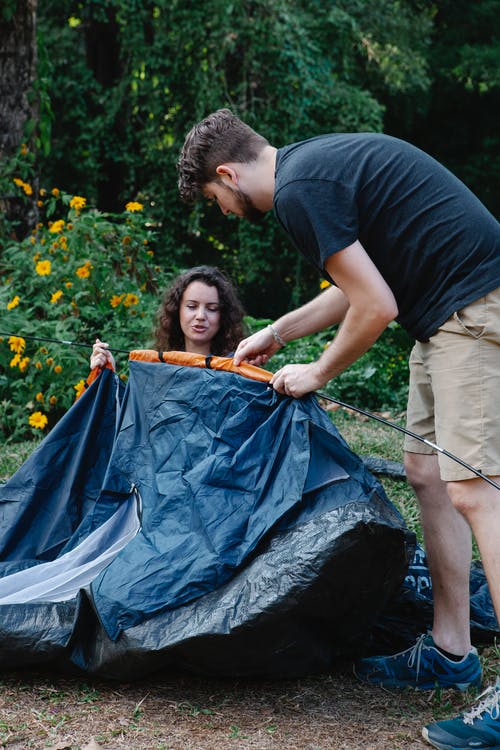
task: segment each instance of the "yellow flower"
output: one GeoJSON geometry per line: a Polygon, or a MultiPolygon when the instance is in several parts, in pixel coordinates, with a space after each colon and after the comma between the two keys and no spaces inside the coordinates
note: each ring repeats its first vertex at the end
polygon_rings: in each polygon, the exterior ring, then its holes
{"type": "Polygon", "coordinates": [[[125,207],[126,211],[133,212],[138,212],[142,211],[144,205],[138,202],[132,201],[127,203],[125,207]]]}
{"type": "Polygon", "coordinates": [[[49,260],[38,261],[35,267],[35,270],[38,275],[42,276],[51,274],[51,261],[49,260]]]}
{"type": "Polygon", "coordinates": [[[68,288],[68,289],[72,287],[73,286],[73,282],[68,281],[66,282],[65,283],[66,288],[68,288]]]}
{"type": "Polygon", "coordinates": [[[24,338],[15,336],[11,336],[8,341],[11,350],[17,354],[22,354],[25,348],[26,343],[24,338]]]}
{"type": "Polygon", "coordinates": [[[110,303],[111,307],[115,308],[120,305],[121,302],[125,295],[121,294],[122,295],[113,295],[110,300],[110,303]]]}
{"type": "Polygon", "coordinates": [[[43,402],[44,400],[44,396],[42,392],[38,392],[35,397],[35,400],[39,402],[43,402]]]}
{"type": "Polygon", "coordinates": [[[86,203],[86,198],[79,196],[73,196],[71,200],[70,201],[70,206],[78,211],[85,207],[86,203]]]}
{"type": "Polygon", "coordinates": [[[131,238],[129,235],[125,235],[127,236],[123,237],[122,242],[123,245],[129,245],[131,242],[131,238]]]}
{"type": "Polygon", "coordinates": [[[78,398],[84,392],[85,388],[85,382],[82,378],[77,384],[73,386],[76,392],[76,398],[78,398]]]}
{"type": "Polygon", "coordinates": [[[61,219],[51,223],[50,227],[49,228],[49,232],[53,233],[57,233],[62,232],[65,225],[65,221],[61,219]]]}
{"type": "Polygon", "coordinates": [[[48,352],[47,348],[43,346],[44,347],[40,347],[40,352],[44,354],[48,354],[48,352]]]}
{"type": "Polygon", "coordinates": [[[7,309],[9,310],[13,309],[18,306],[20,301],[20,297],[17,295],[8,303],[7,304],[7,309]]]}
{"type": "Polygon", "coordinates": [[[60,190],[57,188],[53,188],[51,192],[54,197],[58,198],[60,194],[60,190]]]}
{"type": "Polygon", "coordinates": [[[20,361],[21,361],[21,357],[20,354],[16,354],[13,358],[10,363],[10,367],[12,368],[17,367],[20,361]]]}
{"type": "Polygon", "coordinates": [[[90,270],[92,269],[92,265],[91,264],[87,262],[82,266],[76,269],[75,274],[80,278],[88,278],[90,275],[90,270]]]}
{"type": "Polygon", "coordinates": [[[37,429],[43,430],[46,426],[48,422],[48,419],[46,415],[39,411],[35,411],[29,418],[29,425],[37,429]]]}
{"type": "Polygon", "coordinates": [[[22,187],[26,195],[32,195],[33,191],[31,186],[19,178],[13,178],[13,182],[19,187],[22,187]]]}
{"type": "Polygon", "coordinates": [[[42,363],[40,361],[36,361],[35,366],[36,369],[41,370],[43,367],[42,363]]]}
{"type": "Polygon", "coordinates": [[[137,295],[132,293],[127,293],[123,301],[123,305],[126,307],[137,304],[139,301],[139,299],[137,295]]]}
{"type": "Polygon", "coordinates": [[[59,374],[60,373],[62,372],[62,367],[60,365],[56,365],[54,368],[54,372],[59,374]]]}
{"type": "Polygon", "coordinates": [[[52,365],[54,361],[52,357],[48,357],[46,361],[46,363],[49,367],[50,366],[52,365]]]}
{"type": "Polygon", "coordinates": [[[51,406],[55,405],[57,401],[57,397],[53,395],[51,397],[50,395],[49,402],[51,406]]]}
{"type": "Polygon", "coordinates": [[[21,146],[20,151],[21,155],[25,156],[28,152],[29,151],[26,143],[22,143],[21,146]]]}
{"type": "Polygon", "coordinates": [[[39,191],[39,195],[42,197],[44,197],[46,194],[46,190],[43,188],[42,187],[39,191]]]}
{"type": "Polygon", "coordinates": [[[30,358],[28,357],[23,357],[23,358],[19,363],[19,368],[21,372],[24,372],[26,369],[30,361],[30,358]]]}
{"type": "Polygon", "coordinates": [[[323,290],[331,286],[331,284],[330,282],[326,280],[322,280],[320,284],[320,289],[323,290]]]}
{"type": "Polygon", "coordinates": [[[63,295],[63,292],[60,290],[58,290],[52,294],[50,301],[53,304],[57,302],[63,295]]]}

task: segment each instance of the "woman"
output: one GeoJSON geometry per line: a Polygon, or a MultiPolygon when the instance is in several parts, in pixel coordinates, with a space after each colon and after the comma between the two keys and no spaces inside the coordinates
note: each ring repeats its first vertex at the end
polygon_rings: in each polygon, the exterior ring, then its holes
{"type": "MultiPolygon", "coordinates": [[[[154,332],[154,348],[160,351],[184,351],[205,355],[227,356],[233,352],[239,342],[245,335],[243,320],[244,312],[233,285],[223,272],[217,268],[208,266],[198,266],[180,274],[166,290],[156,317],[157,322],[154,332]]],[[[115,367],[114,359],[107,344],[96,339],[90,361],[91,370],[97,367],[105,367],[108,363],[115,367]]]]}

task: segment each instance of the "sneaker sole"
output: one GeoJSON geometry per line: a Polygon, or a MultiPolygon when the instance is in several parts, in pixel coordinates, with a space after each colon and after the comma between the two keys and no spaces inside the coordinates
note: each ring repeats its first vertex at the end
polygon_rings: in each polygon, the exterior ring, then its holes
{"type": "Polygon", "coordinates": [[[424,739],[428,742],[434,747],[438,748],[438,750],[456,750],[452,745],[446,744],[437,744],[432,740],[430,738],[428,732],[427,727],[422,728],[422,735],[424,739]]]}
{"type": "Polygon", "coordinates": [[[353,670],[355,677],[366,684],[375,685],[386,688],[403,689],[407,687],[411,688],[415,690],[428,691],[438,688],[445,689],[453,689],[464,692],[473,687],[478,688],[482,685],[482,677],[473,682],[459,683],[441,683],[437,681],[416,684],[403,681],[391,680],[371,680],[369,677],[358,674],[355,670],[353,670]]]}

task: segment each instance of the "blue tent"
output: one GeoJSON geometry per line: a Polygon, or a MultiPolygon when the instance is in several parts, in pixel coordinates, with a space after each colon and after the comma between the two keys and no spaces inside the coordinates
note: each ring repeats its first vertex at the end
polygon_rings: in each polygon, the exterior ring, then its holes
{"type": "Polygon", "coordinates": [[[263,383],[234,372],[159,362],[130,361],[130,378],[125,390],[115,373],[105,369],[0,491],[0,663],[4,668],[42,663],[58,669],[131,679],[171,667],[218,675],[293,676],[330,669],[335,658],[358,654],[374,645],[374,633],[388,634],[382,615],[401,598],[401,586],[415,553],[415,540],[379,482],[349,448],[313,396],[297,400],[279,396],[263,383]]]}

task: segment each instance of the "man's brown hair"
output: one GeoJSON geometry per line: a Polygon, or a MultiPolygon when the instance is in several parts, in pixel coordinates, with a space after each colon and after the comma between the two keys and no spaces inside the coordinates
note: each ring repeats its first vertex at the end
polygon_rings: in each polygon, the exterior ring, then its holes
{"type": "Polygon", "coordinates": [[[193,127],[187,135],[177,165],[179,173],[178,185],[181,197],[185,202],[192,203],[202,194],[203,187],[208,183],[219,181],[216,170],[219,165],[230,162],[246,163],[255,161],[264,147],[269,144],[267,140],[256,132],[228,109],[219,109],[205,118],[193,127]]]}

